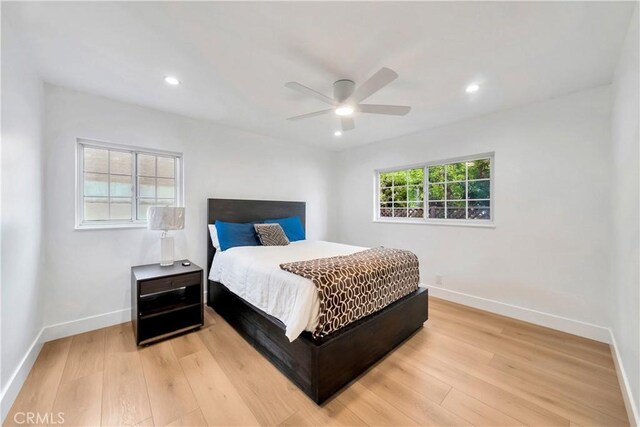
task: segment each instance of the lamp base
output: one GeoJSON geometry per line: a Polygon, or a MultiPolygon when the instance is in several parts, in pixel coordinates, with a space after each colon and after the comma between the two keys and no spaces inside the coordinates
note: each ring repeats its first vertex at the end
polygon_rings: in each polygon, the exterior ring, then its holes
{"type": "Polygon", "coordinates": [[[161,257],[160,266],[173,266],[174,262],[174,241],[173,237],[169,236],[164,231],[161,237],[161,257]]]}

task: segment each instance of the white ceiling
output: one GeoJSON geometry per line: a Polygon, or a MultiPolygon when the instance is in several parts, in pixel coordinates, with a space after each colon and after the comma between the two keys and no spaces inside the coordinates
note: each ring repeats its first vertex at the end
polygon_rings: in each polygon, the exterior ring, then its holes
{"type": "Polygon", "coordinates": [[[433,2],[390,3],[356,2],[245,3],[223,2],[41,2],[2,3],[2,15],[22,33],[45,81],[154,108],[201,118],[285,140],[335,149],[373,142],[610,82],[634,5],[634,2],[433,2]],[[334,80],[346,78],[361,82],[383,66],[394,69],[400,77],[366,102],[411,105],[413,109],[406,117],[356,115],[356,129],[337,139],[332,134],[340,125],[334,114],[291,123],[284,118],[325,108],[323,103],[285,88],[283,83],[294,80],[330,95],[334,80]],[[463,92],[466,85],[474,80],[482,84],[481,91],[471,96],[463,92]],[[176,88],[163,83],[164,75],[175,75],[184,83],[176,88]]]}

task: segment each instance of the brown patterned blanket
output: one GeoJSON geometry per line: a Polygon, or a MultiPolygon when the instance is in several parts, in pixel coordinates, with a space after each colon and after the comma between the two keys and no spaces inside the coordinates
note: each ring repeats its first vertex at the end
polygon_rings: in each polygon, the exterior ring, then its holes
{"type": "Polygon", "coordinates": [[[323,337],[349,324],[377,311],[416,290],[419,283],[418,257],[410,251],[380,247],[362,251],[350,255],[281,264],[282,269],[313,281],[319,292],[320,305],[319,322],[313,335],[316,339],[323,337]]]}

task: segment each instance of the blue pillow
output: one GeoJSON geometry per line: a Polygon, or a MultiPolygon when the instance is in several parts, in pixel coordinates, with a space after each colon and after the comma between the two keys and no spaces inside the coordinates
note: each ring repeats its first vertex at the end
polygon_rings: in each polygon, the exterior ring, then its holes
{"type": "Polygon", "coordinates": [[[305,230],[299,217],[291,217],[275,219],[266,220],[263,222],[267,224],[272,223],[276,223],[280,225],[284,231],[288,239],[292,242],[294,241],[305,240],[305,230]]]}
{"type": "Polygon", "coordinates": [[[217,221],[215,223],[221,250],[223,251],[232,247],[245,246],[256,246],[261,245],[259,241],[254,228],[253,223],[236,223],[217,221]]]}

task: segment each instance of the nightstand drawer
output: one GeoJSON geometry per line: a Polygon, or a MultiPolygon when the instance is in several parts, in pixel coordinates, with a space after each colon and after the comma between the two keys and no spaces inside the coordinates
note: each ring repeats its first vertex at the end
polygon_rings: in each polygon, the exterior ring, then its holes
{"type": "Polygon", "coordinates": [[[188,274],[173,276],[140,282],[140,296],[160,292],[169,291],[174,289],[192,285],[197,285],[201,284],[202,277],[202,273],[192,273],[188,274]]]}

